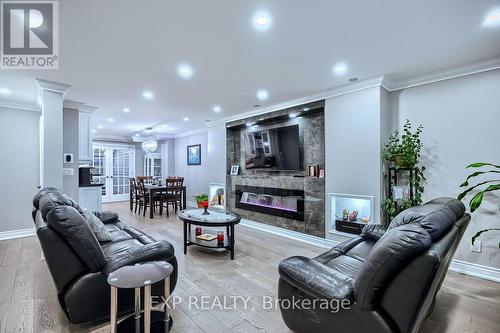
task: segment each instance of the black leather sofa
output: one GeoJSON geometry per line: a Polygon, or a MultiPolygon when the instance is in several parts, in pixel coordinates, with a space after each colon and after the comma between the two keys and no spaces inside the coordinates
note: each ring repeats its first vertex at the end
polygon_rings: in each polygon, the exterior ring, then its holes
{"type": "MultiPolygon", "coordinates": [[[[173,265],[174,271],[171,277],[171,292],[175,288],[177,277],[177,263],[172,245],[166,241],[158,241],[138,230],[121,222],[117,214],[109,211],[95,213],[111,233],[112,240],[100,244],[81,214],[81,209],[77,203],[56,188],[43,188],[33,199],[34,208],[32,214],[43,253],[57,290],[60,305],[70,322],[76,324],[104,321],[109,319],[110,307],[110,287],[106,281],[109,273],[123,266],[142,262],[160,260],[167,261],[173,265]]],[[[118,311],[119,315],[134,311],[134,289],[120,289],[118,296],[118,311]]],[[[163,281],[152,286],[152,295],[163,295],[163,281]]]]}
{"type": "Polygon", "coordinates": [[[438,198],[421,206],[408,209],[400,213],[387,228],[380,225],[366,225],[361,236],[342,243],[316,258],[292,257],[281,262],[279,266],[280,277],[278,294],[282,316],[287,326],[295,332],[306,333],[339,332],[417,332],[426,318],[433,310],[437,293],[443,281],[455,251],[470,220],[470,215],[466,213],[464,205],[459,200],[448,198],[438,198]],[[327,307],[311,306],[309,302],[315,301],[320,305],[319,300],[326,300],[331,304],[327,307]],[[299,300],[298,306],[291,307],[289,302],[299,300]],[[340,306],[342,300],[351,306],[340,306]]]}

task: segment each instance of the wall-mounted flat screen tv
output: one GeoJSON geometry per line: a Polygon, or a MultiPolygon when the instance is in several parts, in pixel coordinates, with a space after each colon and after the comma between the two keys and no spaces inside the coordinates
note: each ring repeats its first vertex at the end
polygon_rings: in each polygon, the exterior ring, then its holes
{"type": "Polygon", "coordinates": [[[292,171],[298,171],[303,169],[301,163],[299,137],[299,125],[290,126],[268,129],[250,132],[245,133],[244,143],[245,151],[245,159],[246,169],[263,169],[277,171],[282,171],[287,170],[292,171]]]}

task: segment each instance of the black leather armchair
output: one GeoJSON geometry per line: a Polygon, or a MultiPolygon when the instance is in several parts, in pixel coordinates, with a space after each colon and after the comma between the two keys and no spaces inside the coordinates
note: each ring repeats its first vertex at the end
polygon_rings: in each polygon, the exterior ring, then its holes
{"type": "MultiPolygon", "coordinates": [[[[69,321],[73,324],[96,322],[109,319],[110,307],[110,288],[106,280],[109,273],[123,266],[148,261],[165,260],[173,265],[174,271],[171,277],[171,290],[174,290],[177,279],[177,263],[172,245],[166,241],[158,241],[138,230],[121,222],[115,212],[96,212],[97,217],[104,223],[111,234],[112,241],[99,243],[89,226],[83,218],[79,205],[56,188],[43,188],[33,199],[34,208],[32,214],[36,227],[38,237],[47,263],[58,293],[59,302],[69,321]]],[[[118,309],[119,315],[134,311],[134,290],[120,289],[118,297],[118,309]]],[[[163,282],[152,285],[153,295],[163,295],[163,282]]]]}
{"type": "Polygon", "coordinates": [[[421,206],[408,209],[400,213],[387,228],[379,225],[366,225],[361,236],[340,244],[316,258],[292,257],[281,262],[279,266],[280,277],[278,290],[282,316],[287,326],[295,332],[371,332],[417,332],[426,318],[433,310],[437,293],[443,281],[457,246],[470,220],[470,215],[466,213],[464,205],[459,200],[448,198],[438,198],[421,206]],[[349,306],[335,308],[305,307],[303,305],[314,301],[319,304],[318,300],[343,302],[349,306]],[[297,307],[282,306],[293,301],[306,299],[309,301],[297,307]]]}

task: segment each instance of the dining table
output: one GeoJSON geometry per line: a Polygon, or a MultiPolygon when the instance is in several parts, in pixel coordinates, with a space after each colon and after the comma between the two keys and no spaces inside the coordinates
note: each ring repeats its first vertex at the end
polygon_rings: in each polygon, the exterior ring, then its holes
{"type": "MultiPolygon", "coordinates": [[[[145,184],[144,186],[146,189],[148,193],[149,197],[149,202],[153,203],[153,197],[155,193],[163,192],[167,193],[167,186],[165,185],[159,185],[145,184]]],[[[169,191],[173,190],[177,190],[181,192],[181,199],[182,197],[181,204],[181,210],[185,210],[187,205],[186,202],[186,186],[175,187],[169,186],[168,189],[169,191]]],[[[129,202],[131,210],[132,210],[133,204],[133,195],[132,191],[130,191],[129,202]]],[[[153,213],[153,209],[150,209],[150,216],[151,220],[154,217],[153,213]]]]}

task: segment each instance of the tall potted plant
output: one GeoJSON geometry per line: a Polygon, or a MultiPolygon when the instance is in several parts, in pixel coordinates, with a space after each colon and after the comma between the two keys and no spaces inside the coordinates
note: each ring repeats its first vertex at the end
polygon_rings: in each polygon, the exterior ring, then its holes
{"type": "MultiPolygon", "coordinates": [[[[466,195],[470,193],[475,193],[469,202],[469,208],[471,213],[477,210],[482,204],[484,196],[492,192],[500,190],[500,176],[495,179],[478,181],[476,177],[483,176],[496,176],[500,174],[500,165],[497,165],[490,163],[479,162],[468,165],[466,168],[478,169],[466,177],[466,180],[459,187],[469,187],[459,194],[458,199],[463,200],[466,195]],[[472,185],[468,182],[472,179],[477,181],[472,185]]],[[[490,228],[478,231],[471,239],[472,244],[474,244],[475,240],[483,233],[496,230],[500,232],[500,228],[490,228]]],[[[498,245],[500,249],[500,241],[498,245]]]]}
{"type": "Polygon", "coordinates": [[[383,159],[386,163],[391,164],[396,168],[406,168],[414,170],[414,177],[410,180],[414,190],[413,196],[413,200],[402,198],[404,199],[385,198],[382,202],[382,209],[389,220],[392,220],[400,211],[422,203],[422,196],[424,189],[425,178],[424,173],[425,167],[420,164],[421,151],[423,147],[421,136],[424,127],[420,124],[413,133],[411,122],[406,120],[401,136],[397,130],[391,135],[383,151],[383,159]]]}

